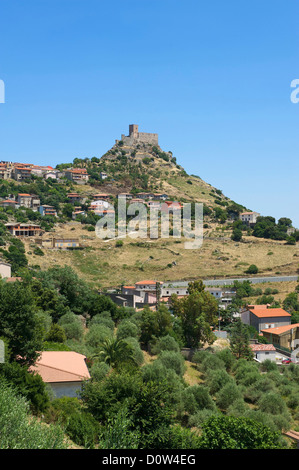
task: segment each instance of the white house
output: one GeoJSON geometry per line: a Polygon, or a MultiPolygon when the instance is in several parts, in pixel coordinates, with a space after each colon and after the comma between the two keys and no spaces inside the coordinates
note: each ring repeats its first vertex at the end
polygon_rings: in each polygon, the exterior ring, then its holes
{"type": "Polygon", "coordinates": [[[250,344],[250,348],[251,348],[255,358],[258,362],[262,362],[268,359],[272,361],[276,361],[277,352],[275,347],[271,344],[250,344]]]}
{"type": "Polygon", "coordinates": [[[257,220],[257,218],[262,214],[255,212],[244,212],[239,215],[240,219],[244,224],[251,225],[255,225],[257,220]]]}

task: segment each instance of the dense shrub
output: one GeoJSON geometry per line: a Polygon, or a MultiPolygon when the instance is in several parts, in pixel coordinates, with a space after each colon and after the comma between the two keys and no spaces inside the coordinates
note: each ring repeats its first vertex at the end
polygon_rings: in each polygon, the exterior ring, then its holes
{"type": "Polygon", "coordinates": [[[279,433],[276,433],[264,425],[250,419],[242,417],[222,416],[218,417],[212,417],[204,423],[201,441],[201,448],[206,449],[277,449],[281,447],[281,441],[279,433]]]}
{"type": "Polygon", "coordinates": [[[81,320],[74,314],[70,312],[65,314],[59,319],[58,324],[63,328],[67,338],[68,339],[82,340],[84,330],[83,327],[81,320]]]}
{"type": "Polygon", "coordinates": [[[194,415],[198,410],[206,409],[215,410],[215,405],[210,395],[207,387],[200,385],[193,385],[195,386],[190,386],[185,389],[182,393],[182,399],[185,411],[187,411],[190,415],[194,415]]]}
{"type": "Polygon", "coordinates": [[[206,357],[199,366],[200,370],[206,373],[212,370],[223,369],[225,368],[225,362],[215,355],[210,355],[206,357]]]}
{"type": "Polygon", "coordinates": [[[184,359],[181,353],[177,353],[173,351],[162,351],[159,356],[157,360],[161,362],[166,368],[171,369],[175,371],[177,375],[182,376],[185,372],[186,368],[184,359]]]}
{"type": "Polygon", "coordinates": [[[272,392],[268,392],[261,397],[258,403],[259,407],[260,410],[267,413],[274,414],[274,415],[284,413],[286,410],[286,405],[283,399],[279,394],[272,392]]]}
{"type": "Polygon", "coordinates": [[[202,428],[203,425],[210,417],[220,415],[220,413],[216,408],[212,409],[204,408],[205,409],[198,410],[194,415],[190,416],[188,422],[189,426],[193,427],[202,428]]]}
{"type": "Polygon", "coordinates": [[[173,337],[169,335],[168,335],[158,338],[158,339],[154,345],[152,346],[151,351],[154,354],[159,354],[163,351],[170,351],[177,352],[177,354],[180,350],[179,345],[173,337]]]}
{"type": "Polygon", "coordinates": [[[90,319],[89,327],[91,327],[95,325],[102,325],[106,327],[112,329],[110,330],[114,331],[115,325],[113,320],[112,320],[110,312],[103,312],[101,313],[96,315],[92,317],[91,321],[90,319]]]}
{"type": "Polygon", "coordinates": [[[106,326],[100,324],[96,324],[92,326],[91,326],[89,330],[85,336],[85,341],[86,345],[90,347],[95,349],[99,347],[107,338],[112,338],[113,336],[111,329],[106,326]]]}
{"type": "Polygon", "coordinates": [[[91,377],[94,381],[101,381],[108,373],[111,369],[111,367],[107,364],[103,362],[96,362],[89,369],[91,377]]]}
{"type": "Polygon", "coordinates": [[[15,362],[11,363],[5,362],[7,363],[0,364],[0,380],[11,384],[16,392],[25,398],[30,407],[33,412],[38,413],[45,411],[49,405],[49,397],[44,383],[40,375],[28,372],[27,368],[26,366],[22,366],[15,362]]]}
{"type": "Polygon", "coordinates": [[[229,382],[233,382],[233,378],[224,370],[220,369],[218,370],[213,370],[209,371],[207,375],[207,379],[206,383],[209,388],[210,394],[213,395],[217,393],[221,388],[229,382]]]}
{"type": "Polygon", "coordinates": [[[8,385],[5,380],[0,382],[0,449],[60,449],[67,448],[64,439],[64,435],[60,427],[52,425],[46,426],[29,415],[29,406],[25,398],[18,395],[14,388],[8,385]]]}
{"type": "Polygon", "coordinates": [[[218,405],[221,410],[227,410],[229,406],[233,404],[236,400],[242,398],[242,394],[240,390],[236,384],[234,383],[228,382],[224,387],[220,389],[220,390],[216,395],[216,399],[217,407],[218,405]]]}
{"type": "Polygon", "coordinates": [[[120,339],[124,339],[128,337],[133,337],[137,339],[139,338],[139,329],[137,325],[128,319],[123,319],[119,324],[117,330],[117,338],[120,339]]]}

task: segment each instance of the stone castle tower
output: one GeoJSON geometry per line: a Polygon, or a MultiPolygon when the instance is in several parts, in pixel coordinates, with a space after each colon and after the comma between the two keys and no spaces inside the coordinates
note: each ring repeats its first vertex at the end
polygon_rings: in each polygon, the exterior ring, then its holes
{"type": "MultiPolygon", "coordinates": [[[[150,133],[142,133],[138,131],[138,125],[136,124],[130,124],[129,127],[129,135],[127,136],[126,137],[123,133],[121,136],[121,142],[122,140],[125,145],[130,145],[138,143],[146,143],[152,145],[158,145],[158,134],[150,133]]],[[[116,143],[120,142],[116,139],[116,143]]]]}

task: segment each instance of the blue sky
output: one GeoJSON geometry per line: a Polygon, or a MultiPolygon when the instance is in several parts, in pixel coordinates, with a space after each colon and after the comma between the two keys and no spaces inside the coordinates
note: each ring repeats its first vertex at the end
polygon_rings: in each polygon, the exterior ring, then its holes
{"type": "Polygon", "coordinates": [[[164,150],[171,150],[188,173],[195,174],[223,191],[227,196],[251,209],[278,218],[287,215],[299,228],[298,199],[298,143],[299,105],[291,102],[291,81],[299,77],[299,6],[297,0],[204,0],[125,0],[109,0],[0,0],[0,79],[4,80],[6,88],[6,104],[0,104],[0,160],[7,160],[55,165],[62,162],[70,162],[76,157],[101,157],[123,133],[128,134],[128,124],[138,123],[140,131],[159,133],[159,143],[164,150]]]}

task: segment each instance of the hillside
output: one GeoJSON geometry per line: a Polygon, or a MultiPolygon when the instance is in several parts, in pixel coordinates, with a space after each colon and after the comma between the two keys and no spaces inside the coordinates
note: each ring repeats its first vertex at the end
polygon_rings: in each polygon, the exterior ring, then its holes
{"type": "Polygon", "coordinates": [[[75,158],[72,163],[57,165],[56,170],[62,172],[67,169],[78,169],[87,173],[90,180],[85,184],[78,184],[62,176],[57,181],[36,176],[21,182],[9,179],[0,181],[0,196],[17,198],[18,192],[37,194],[42,204],[51,204],[57,212],[57,217],[45,216],[22,207],[17,210],[2,208],[0,216],[3,222],[31,222],[40,224],[44,232],[39,241],[51,238],[77,239],[84,248],[80,250],[64,250],[50,249],[40,244],[38,251],[35,238],[22,237],[29,265],[46,269],[54,264],[71,265],[78,274],[95,286],[105,288],[122,284],[131,284],[141,279],[158,279],[164,281],[187,280],[199,278],[242,276],[250,264],[257,264],[260,275],[293,274],[297,272],[299,254],[296,244],[286,244],[285,237],[275,239],[252,236],[252,230],[244,226],[242,240],[238,243],[231,239],[234,220],[238,220],[240,213],[248,209],[224,196],[221,190],[213,187],[198,176],[188,175],[171,151],[163,151],[155,140],[155,134],[133,133],[119,140],[100,158],[75,158]],[[90,204],[98,193],[110,195],[110,203],[116,203],[116,196],[121,193],[129,193],[137,199],[142,192],[167,195],[168,200],[182,203],[197,202],[204,204],[204,241],[201,249],[189,250],[184,248],[184,238],[153,239],[127,238],[117,244],[115,240],[102,240],[96,237],[94,227],[99,217],[90,212],[90,204]],[[72,213],[80,203],[88,216],[72,219],[72,213]],[[77,193],[81,202],[71,203],[67,195],[72,192],[77,193]]]}
{"type": "MultiPolygon", "coordinates": [[[[80,168],[86,168],[90,176],[89,185],[76,186],[76,191],[83,195],[89,196],[93,193],[92,189],[97,189],[115,196],[120,193],[124,192],[136,194],[143,191],[168,194],[169,199],[184,202],[201,202],[210,207],[221,206],[228,206],[232,201],[227,197],[223,195],[221,190],[215,188],[196,175],[188,175],[182,166],[178,164],[175,156],[169,151],[165,152],[158,145],[154,145],[144,142],[132,141],[130,145],[118,140],[101,158],[81,159],[75,158],[73,166],[80,168]],[[106,180],[101,180],[100,175],[101,171],[107,174],[106,180]]],[[[245,206],[239,206],[245,210],[245,206]]]]}

